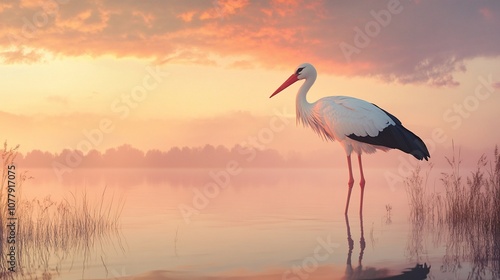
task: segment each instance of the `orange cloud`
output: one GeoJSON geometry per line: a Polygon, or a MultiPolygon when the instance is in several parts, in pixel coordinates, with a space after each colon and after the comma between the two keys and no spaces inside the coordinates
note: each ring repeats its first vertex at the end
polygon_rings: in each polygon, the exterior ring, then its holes
{"type": "Polygon", "coordinates": [[[249,1],[247,0],[216,0],[212,2],[213,6],[204,12],[200,15],[200,19],[203,20],[219,18],[222,18],[236,14],[240,10],[247,6],[249,1]]]}
{"type": "Polygon", "coordinates": [[[296,12],[299,12],[299,5],[303,1],[295,0],[275,0],[271,1],[274,13],[275,13],[281,17],[289,16],[293,16],[296,12]]]}
{"type": "Polygon", "coordinates": [[[32,0],[21,0],[19,4],[20,7],[25,8],[29,8],[40,7],[42,3],[40,2],[42,1],[32,0]]]}
{"type": "Polygon", "coordinates": [[[4,21],[0,35],[0,49],[4,50],[0,56],[4,63],[22,63],[42,58],[26,52],[26,59],[13,58],[12,48],[29,48],[69,56],[90,55],[94,56],[113,55],[119,57],[130,56],[171,62],[182,53],[178,63],[207,63],[200,57],[222,58],[226,61],[237,61],[244,57],[250,58],[257,67],[293,67],[304,60],[324,65],[332,74],[374,76],[386,81],[394,81],[402,83],[426,83],[438,86],[452,86],[457,84],[453,74],[466,71],[464,61],[479,57],[494,57],[500,55],[500,38],[497,33],[499,7],[495,5],[485,5],[476,1],[464,1],[459,5],[448,2],[423,1],[401,2],[393,8],[386,2],[369,1],[349,2],[283,0],[267,1],[229,0],[207,1],[196,4],[184,1],[158,2],[71,1],[67,3],[52,2],[42,7],[38,1],[26,0],[10,5],[0,4],[0,15],[4,21]],[[189,58],[186,53],[196,54],[189,58]]]}
{"type": "Polygon", "coordinates": [[[4,52],[0,52],[0,56],[3,57],[4,62],[8,64],[23,63],[28,63],[26,64],[34,63],[40,61],[43,57],[44,56],[40,51],[36,50],[29,50],[26,48],[17,48],[17,49],[2,51],[4,52]]]}
{"type": "Polygon", "coordinates": [[[135,18],[137,18],[146,26],[150,28],[152,28],[154,23],[156,19],[156,16],[151,13],[146,13],[139,11],[133,11],[132,14],[135,18]]]}
{"type": "Polygon", "coordinates": [[[181,19],[186,22],[191,22],[193,18],[196,13],[195,11],[188,11],[190,12],[185,12],[178,15],[177,17],[181,19]]]}
{"type": "Polygon", "coordinates": [[[86,10],[79,13],[73,17],[66,19],[58,19],[57,26],[70,30],[78,30],[78,32],[93,33],[101,32],[107,25],[107,21],[109,17],[107,13],[97,10],[86,10]]]}

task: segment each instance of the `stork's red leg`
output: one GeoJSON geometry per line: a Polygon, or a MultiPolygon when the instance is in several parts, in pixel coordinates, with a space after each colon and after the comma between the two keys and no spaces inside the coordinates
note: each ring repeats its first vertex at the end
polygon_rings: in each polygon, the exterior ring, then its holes
{"type": "Polygon", "coordinates": [[[361,176],[360,183],[361,192],[360,205],[360,213],[362,216],[363,202],[364,190],[365,184],[365,180],[362,165],[361,155],[359,153],[358,156],[358,160],[360,171],[360,178],[361,176]]]}
{"type": "Polygon", "coordinates": [[[352,172],[351,157],[349,154],[347,157],[348,168],[349,172],[348,189],[348,193],[345,210],[345,215],[347,215],[352,189],[354,182],[354,180],[352,172]]]}

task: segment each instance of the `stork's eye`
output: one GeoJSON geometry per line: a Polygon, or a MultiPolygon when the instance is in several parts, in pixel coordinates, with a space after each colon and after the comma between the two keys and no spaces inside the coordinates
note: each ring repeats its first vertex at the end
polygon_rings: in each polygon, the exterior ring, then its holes
{"type": "Polygon", "coordinates": [[[300,73],[305,67],[301,67],[297,69],[296,74],[299,75],[300,73]]]}

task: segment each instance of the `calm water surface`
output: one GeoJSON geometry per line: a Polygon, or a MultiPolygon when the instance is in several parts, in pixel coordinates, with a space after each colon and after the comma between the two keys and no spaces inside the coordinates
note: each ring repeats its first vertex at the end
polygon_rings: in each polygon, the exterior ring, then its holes
{"type": "Polygon", "coordinates": [[[399,274],[403,270],[425,262],[432,266],[427,279],[467,279],[472,269],[470,263],[463,261],[453,269],[443,263],[447,254],[445,242],[440,242],[438,234],[430,235],[416,229],[409,220],[409,207],[405,189],[402,183],[391,188],[380,170],[368,170],[363,219],[359,215],[359,186],[355,185],[347,222],[343,213],[347,191],[345,170],[317,169],[304,170],[300,169],[243,170],[240,174],[228,177],[229,186],[225,188],[214,188],[213,170],[108,169],[104,170],[81,169],[65,175],[62,181],[57,180],[52,170],[33,170],[29,173],[35,178],[23,185],[23,196],[28,198],[51,196],[54,200],[67,199],[85,190],[90,201],[98,201],[105,186],[108,199],[113,195],[114,203],[121,200],[124,204],[119,232],[96,241],[90,249],[52,253],[47,264],[53,279],[211,279],[249,277],[244,279],[331,279],[357,279],[361,277],[380,277],[399,274]]]}

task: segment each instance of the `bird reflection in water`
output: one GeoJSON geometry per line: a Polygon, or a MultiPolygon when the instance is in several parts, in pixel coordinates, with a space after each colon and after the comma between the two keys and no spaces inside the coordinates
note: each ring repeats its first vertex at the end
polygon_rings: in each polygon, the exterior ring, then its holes
{"type": "Polygon", "coordinates": [[[414,267],[400,273],[400,274],[391,276],[389,269],[384,268],[380,269],[372,268],[374,267],[363,268],[362,261],[366,244],[364,236],[363,219],[363,215],[360,213],[360,231],[361,235],[359,243],[360,245],[360,250],[358,260],[358,264],[356,268],[353,268],[352,263],[352,255],[354,247],[354,241],[352,238],[348,215],[345,215],[346,227],[347,231],[348,251],[346,265],[345,275],[343,279],[348,280],[358,280],[362,279],[377,280],[421,280],[426,279],[431,267],[426,264],[418,264],[414,267]]]}

